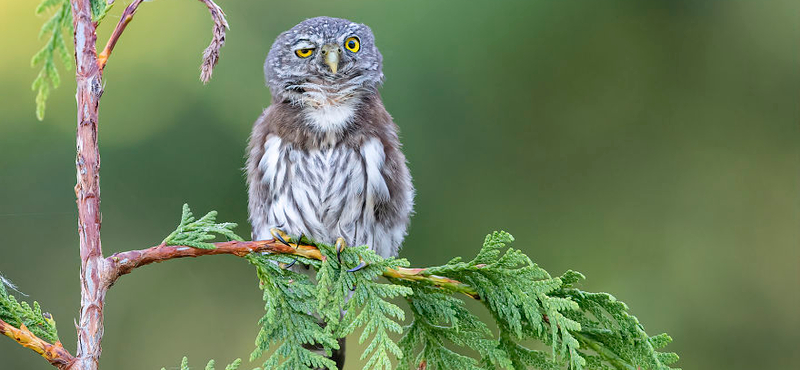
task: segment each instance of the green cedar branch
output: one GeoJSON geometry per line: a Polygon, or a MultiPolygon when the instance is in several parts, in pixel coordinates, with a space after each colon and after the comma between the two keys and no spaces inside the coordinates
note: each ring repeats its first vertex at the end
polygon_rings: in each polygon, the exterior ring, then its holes
{"type": "Polygon", "coordinates": [[[216,223],[217,211],[211,211],[199,219],[195,219],[188,205],[184,203],[182,211],[181,220],[178,227],[161,242],[165,245],[184,245],[204,249],[213,249],[215,246],[207,241],[215,239],[219,235],[223,236],[229,240],[244,241],[241,237],[234,233],[233,230],[238,224],[229,222],[223,223],[216,223]]]}
{"type": "MultiPolygon", "coordinates": [[[[237,370],[241,364],[241,359],[237,358],[236,360],[226,366],[224,370],[237,370]]],[[[179,369],[182,370],[190,370],[188,362],[188,358],[184,356],[182,359],[179,369]]],[[[215,362],[213,359],[208,361],[208,362],[204,369],[207,370],[215,370],[215,362]]],[[[161,370],[165,370],[167,369],[162,367],[161,370]]]]}
{"type": "Polygon", "coordinates": [[[39,304],[35,300],[31,306],[25,301],[18,300],[10,293],[9,289],[23,295],[12,282],[0,275],[0,333],[10,338],[19,344],[34,351],[58,368],[65,369],[73,362],[74,358],[62,345],[59,340],[55,322],[49,313],[43,312],[39,304]]]}
{"type": "Polygon", "coordinates": [[[30,349],[39,354],[54,366],[60,369],[65,369],[69,368],[75,359],[62,345],[59,341],[52,344],[40,338],[34,334],[23,324],[18,328],[0,319],[0,333],[12,339],[22,346],[30,349]]]}
{"type": "Polygon", "coordinates": [[[55,62],[57,54],[65,68],[70,68],[72,64],[72,58],[64,40],[73,32],[72,27],[70,5],[69,0],[43,0],[36,9],[36,14],[41,14],[47,11],[52,11],[52,15],[43,25],[39,33],[40,40],[48,35],[45,45],[31,58],[31,66],[43,65],[32,84],[32,90],[37,91],[36,100],[36,115],[39,120],[44,120],[45,105],[51,89],[57,88],[60,84],[60,78],[55,62]]]}

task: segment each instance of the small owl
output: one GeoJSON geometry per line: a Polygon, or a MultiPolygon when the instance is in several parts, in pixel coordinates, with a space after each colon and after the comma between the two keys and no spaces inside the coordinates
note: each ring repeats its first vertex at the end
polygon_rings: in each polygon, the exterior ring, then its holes
{"type": "Polygon", "coordinates": [[[266,80],[272,95],[272,102],[255,123],[250,137],[247,164],[249,191],[249,210],[254,240],[271,238],[270,228],[278,228],[291,235],[305,235],[315,240],[332,244],[341,236],[349,245],[368,245],[383,257],[395,256],[405,235],[413,205],[414,191],[395,125],[383,105],[378,89],[383,80],[382,57],[377,48],[370,28],[344,19],[317,17],[302,22],[279,36],[270,49],[264,67],[266,80]]]}
{"type": "Polygon", "coordinates": [[[382,58],[369,27],[343,19],[318,17],[303,21],[278,37],[270,49],[264,67],[266,80],[272,95],[271,104],[254,124],[249,143],[247,165],[249,192],[249,214],[254,240],[272,239],[271,229],[276,228],[295,236],[303,234],[317,241],[333,244],[341,237],[348,245],[367,245],[381,256],[395,256],[405,236],[413,204],[414,191],[395,125],[383,105],[378,89],[383,80],[382,58]]]}

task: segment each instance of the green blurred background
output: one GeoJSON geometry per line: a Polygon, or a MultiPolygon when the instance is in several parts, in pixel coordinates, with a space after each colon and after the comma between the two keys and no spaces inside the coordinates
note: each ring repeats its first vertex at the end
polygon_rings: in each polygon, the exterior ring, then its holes
{"type": "MultiPolygon", "coordinates": [[[[195,1],[159,0],[144,3],[114,52],[105,73],[106,90],[101,105],[103,243],[105,254],[157,244],[177,223],[182,203],[188,202],[197,213],[218,209],[222,220],[240,222],[240,234],[248,235],[243,154],[251,124],[270,100],[262,75],[262,62],[275,36],[305,18],[320,15],[344,17],[371,25],[385,59],[383,99],[398,124],[417,190],[416,211],[402,254],[416,265],[440,264],[457,255],[472,256],[487,232],[503,228],[517,237],[516,245],[553,274],[572,268],[587,274],[583,289],[609,291],[629,304],[651,334],[669,332],[684,369],[781,369],[798,367],[800,334],[800,268],[800,2],[794,1],[319,1],[221,1],[232,27],[215,76],[206,87],[198,82],[199,55],[210,39],[211,23],[205,8],[195,1]]],[[[35,37],[44,18],[34,16],[35,1],[0,1],[0,113],[0,270],[56,316],[65,347],[74,351],[79,289],[74,186],[75,85],[70,72],[62,73],[63,86],[52,94],[44,122],[36,121],[30,84],[38,71],[29,67],[30,56],[44,43],[35,37]]],[[[250,354],[263,307],[252,267],[235,257],[213,257],[149,266],[121,279],[108,295],[102,368],[132,370],[176,366],[184,354],[199,368],[211,357],[222,363],[250,354]]],[[[48,369],[48,363],[8,340],[0,339],[0,369],[48,369]]],[[[121,0],[98,30],[103,45],[126,3],[121,0]]],[[[348,369],[361,369],[353,345],[348,369]]]]}

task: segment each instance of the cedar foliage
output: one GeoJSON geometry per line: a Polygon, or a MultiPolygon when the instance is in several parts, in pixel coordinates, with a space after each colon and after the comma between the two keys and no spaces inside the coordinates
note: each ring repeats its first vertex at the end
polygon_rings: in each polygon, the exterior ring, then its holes
{"type": "MultiPolygon", "coordinates": [[[[457,280],[467,286],[436,285],[429,280],[377,279],[388,270],[409,266],[406,259],[380,257],[366,246],[347,247],[338,255],[335,247],[303,237],[286,242],[315,245],[323,256],[322,260],[278,254],[254,254],[246,257],[255,267],[266,304],[251,362],[269,353],[262,367],[266,369],[336,369],[333,361],[308,349],[311,345],[322,346],[328,354],[339,346],[337,340],[362,328],[359,343],[370,341],[360,358],[363,370],[417,369],[423,363],[428,370],[471,369],[506,369],[669,370],[678,359],[676,354],[657,351],[672,342],[668,334],[649,336],[635,317],[628,313],[628,307],[609,294],[584,292],[575,286],[585,276],[570,270],[554,278],[518,249],[509,246],[514,240],[510,234],[501,231],[487,235],[476,257],[468,262],[456,257],[444,265],[424,269],[424,276],[440,276],[457,280]],[[492,322],[486,323],[466,308],[463,298],[477,297],[491,315],[492,322]],[[398,297],[404,297],[413,316],[404,328],[405,312],[391,300],[398,297]],[[287,267],[297,263],[315,271],[315,279],[287,267]],[[534,340],[552,349],[548,351],[529,349],[525,344],[534,340]],[[327,325],[319,326],[320,317],[327,325]]],[[[191,230],[185,228],[191,213],[186,205],[179,229],[189,238],[209,239],[211,235],[204,232],[220,229],[219,224],[191,230]]],[[[227,226],[221,236],[237,238],[227,226]]]]}
{"type": "MultiPolygon", "coordinates": [[[[47,101],[51,89],[57,88],[60,84],[60,76],[56,67],[56,54],[67,70],[72,67],[72,46],[67,46],[67,42],[72,42],[73,26],[69,0],[42,0],[35,10],[35,15],[49,14],[39,33],[39,39],[46,39],[45,45],[32,57],[31,64],[33,68],[41,64],[41,69],[32,84],[32,90],[37,91],[36,100],[36,115],[39,120],[43,120],[47,101]]],[[[93,21],[100,22],[112,7],[114,3],[108,4],[106,0],[90,0],[93,21]]]]}
{"type": "Polygon", "coordinates": [[[55,343],[59,341],[55,322],[49,313],[43,312],[38,302],[34,301],[32,306],[26,302],[17,300],[13,295],[9,293],[9,290],[16,291],[20,294],[22,294],[11,281],[0,275],[0,319],[17,328],[19,328],[24,325],[27,329],[38,337],[46,340],[51,343],[55,343]]]}

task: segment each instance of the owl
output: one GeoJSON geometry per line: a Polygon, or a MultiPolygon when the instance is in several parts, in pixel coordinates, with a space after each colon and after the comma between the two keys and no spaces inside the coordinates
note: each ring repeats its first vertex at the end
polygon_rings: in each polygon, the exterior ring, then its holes
{"type": "Polygon", "coordinates": [[[343,19],[316,17],[302,22],[277,37],[268,54],[264,67],[266,81],[272,96],[271,103],[254,124],[249,142],[247,164],[249,214],[254,240],[272,239],[272,230],[279,229],[290,235],[305,235],[316,241],[333,244],[340,240],[349,245],[367,245],[382,257],[395,256],[405,236],[413,206],[414,189],[398,136],[398,129],[384,107],[378,89],[383,82],[382,59],[370,27],[343,19]]]}

